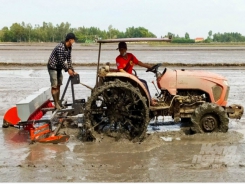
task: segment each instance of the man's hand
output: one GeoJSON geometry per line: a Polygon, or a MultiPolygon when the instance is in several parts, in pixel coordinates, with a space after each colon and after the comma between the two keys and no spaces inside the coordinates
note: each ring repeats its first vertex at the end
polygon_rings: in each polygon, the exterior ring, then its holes
{"type": "Polygon", "coordinates": [[[70,70],[69,68],[68,73],[70,76],[74,76],[75,74],[75,73],[71,68],[70,70]]]}
{"type": "Polygon", "coordinates": [[[119,69],[119,73],[120,72],[128,73],[124,70],[122,69],[119,69]]]}

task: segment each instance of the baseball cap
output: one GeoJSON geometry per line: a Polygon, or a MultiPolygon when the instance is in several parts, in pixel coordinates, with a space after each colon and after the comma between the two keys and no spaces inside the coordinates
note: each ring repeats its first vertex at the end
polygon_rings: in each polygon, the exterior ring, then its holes
{"type": "Polygon", "coordinates": [[[127,44],[124,42],[119,42],[118,47],[116,50],[117,50],[122,48],[127,49],[127,44]]]}
{"type": "Polygon", "coordinates": [[[77,38],[76,38],[74,33],[68,33],[66,36],[66,40],[72,39],[77,40],[77,38]]]}

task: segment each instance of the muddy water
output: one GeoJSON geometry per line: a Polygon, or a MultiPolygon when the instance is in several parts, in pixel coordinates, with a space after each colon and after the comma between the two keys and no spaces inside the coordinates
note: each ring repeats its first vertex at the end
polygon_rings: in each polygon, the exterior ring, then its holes
{"type": "MultiPolygon", "coordinates": [[[[245,54],[245,47],[242,46],[238,47],[203,47],[161,47],[156,45],[150,46],[152,45],[143,44],[139,45],[132,43],[128,43],[128,52],[133,52],[136,57],[140,60],[144,62],[151,63],[160,63],[164,62],[169,63],[201,64],[210,63],[236,63],[236,64],[244,62],[245,54]]],[[[0,63],[35,63],[42,64],[46,63],[49,57],[52,50],[56,45],[57,43],[44,44],[40,43],[41,44],[27,44],[23,45],[19,44],[11,45],[13,44],[0,44],[0,63]]],[[[98,44],[86,45],[75,44],[73,48],[72,54],[73,62],[79,64],[93,63],[97,63],[98,55],[98,44]]],[[[118,54],[117,45],[115,42],[110,44],[102,44],[102,51],[100,57],[102,63],[109,62],[114,63],[115,59],[118,54]]]]}
{"type": "MultiPolygon", "coordinates": [[[[165,125],[166,132],[154,132],[149,126],[147,138],[143,143],[133,143],[126,140],[121,140],[117,142],[107,137],[102,137],[99,141],[92,143],[84,143],[77,140],[76,136],[79,130],[66,128],[61,129],[71,135],[69,142],[65,144],[40,144],[42,143],[29,144],[30,140],[28,134],[15,128],[0,129],[0,181],[3,182],[244,182],[245,174],[245,164],[244,159],[245,147],[244,145],[245,123],[244,115],[241,120],[231,120],[229,124],[229,131],[226,133],[221,133],[186,135],[181,131],[170,131],[181,125],[165,125]]],[[[7,109],[33,92],[43,87],[49,86],[49,76],[45,69],[33,67],[27,68],[18,68],[12,69],[6,68],[0,71],[0,81],[1,85],[0,94],[0,120],[4,114],[7,109]]],[[[208,70],[226,76],[231,86],[229,103],[245,104],[244,68],[194,68],[208,70]]],[[[79,67],[77,70],[81,77],[81,82],[93,87],[95,83],[95,67],[79,67]]],[[[143,69],[136,68],[139,76],[147,80],[152,96],[157,92],[151,82],[154,78],[153,74],[145,73],[143,69]]],[[[77,98],[87,98],[90,94],[90,90],[78,84],[75,88],[77,98]]],[[[71,93],[69,90],[66,98],[71,101],[71,93]]],[[[64,84],[67,79],[67,73],[64,76],[64,84]]]]}

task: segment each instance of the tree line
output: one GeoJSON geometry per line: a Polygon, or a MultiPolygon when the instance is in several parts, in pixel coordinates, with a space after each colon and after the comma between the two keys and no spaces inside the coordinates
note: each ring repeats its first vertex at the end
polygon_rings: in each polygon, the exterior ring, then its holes
{"type": "MultiPolygon", "coordinates": [[[[94,42],[99,39],[127,38],[133,38],[156,37],[156,35],[151,32],[147,29],[143,27],[128,27],[125,32],[117,30],[111,25],[108,26],[108,30],[101,30],[96,27],[84,27],[72,28],[70,23],[66,22],[66,23],[63,22],[54,26],[52,23],[43,22],[42,25],[36,24],[34,26],[29,23],[21,22],[23,23],[14,23],[9,27],[3,27],[0,31],[0,41],[3,42],[59,42],[64,40],[66,34],[70,32],[74,33],[79,40],[76,42],[85,43],[90,42],[94,42]]],[[[208,42],[206,43],[215,42],[245,42],[245,37],[239,33],[218,33],[212,34],[212,31],[209,31],[207,38],[205,38],[203,42],[208,42]]],[[[172,43],[193,43],[196,41],[190,38],[190,36],[187,32],[183,38],[170,32],[161,37],[172,36],[172,43]]]]}
{"type": "Polygon", "coordinates": [[[87,42],[94,42],[95,40],[102,39],[122,38],[145,37],[157,37],[144,27],[131,27],[127,28],[125,32],[120,31],[114,28],[110,25],[107,30],[101,30],[96,27],[91,27],[87,28],[85,27],[71,28],[70,23],[66,22],[67,23],[62,22],[62,23],[55,26],[51,23],[43,22],[42,26],[36,24],[34,27],[30,24],[25,24],[23,21],[21,24],[17,23],[13,23],[10,27],[3,27],[0,31],[0,41],[5,42],[58,42],[64,40],[67,33],[72,32],[75,34],[78,39],[78,42],[84,43],[87,42]]]}

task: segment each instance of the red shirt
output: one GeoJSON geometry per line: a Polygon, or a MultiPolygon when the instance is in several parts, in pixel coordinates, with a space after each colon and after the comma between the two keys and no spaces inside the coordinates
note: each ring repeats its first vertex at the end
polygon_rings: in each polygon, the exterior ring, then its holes
{"type": "Polygon", "coordinates": [[[123,58],[120,54],[116,59],[117,69],[120,70],[118,69],[122,69],[131,74],[132,74],[132,70],[134,65],[136,64],[137,66],[138,62],[138,59],[131,53],[127,53],[127,59],[123,58]]]}

